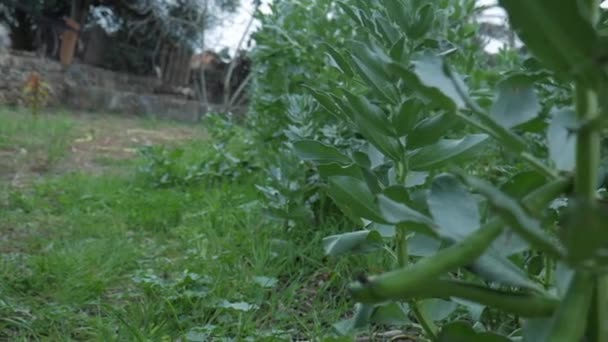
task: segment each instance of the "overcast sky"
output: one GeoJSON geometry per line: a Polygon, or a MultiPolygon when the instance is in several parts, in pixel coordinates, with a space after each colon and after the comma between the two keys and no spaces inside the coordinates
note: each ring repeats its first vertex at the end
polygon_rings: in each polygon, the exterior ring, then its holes
{"type": "MultiPolygon", "coordinates": [[[[209,32],[206,41],[207,46],[211,49],[218,51],[224,48],[229,48],[232,54],[237,46],[239,41],[243,34],[254,10],[253,0],[242,0],[241,5],[235,14],[230,16],[225,20],[224,24],[215,28],[209,32]]],[[[506,20],[506,12],[501,8],[497,6],[484,11],[480,21],[489,22],[500,24],[506,20]]],[[[488,43],[485,49],[491,53],[496,53],[505,43],[495,39],[489,39],[488,43]]],[[[498,0],[477,0],[478,6],[483,6],[496,4],[498,0]]],[[[256,22],[252,27],[249,34],[259,27],[259,23],[256,22]]],[[[608,8],[608,0],[602,2],[602,8],[608,8]]],[[[269,11],[269,7],[263,4],[262,11],[269,11]]],[[[263,0],[264,4],[271,2],[273,0],[263,0]]]]}

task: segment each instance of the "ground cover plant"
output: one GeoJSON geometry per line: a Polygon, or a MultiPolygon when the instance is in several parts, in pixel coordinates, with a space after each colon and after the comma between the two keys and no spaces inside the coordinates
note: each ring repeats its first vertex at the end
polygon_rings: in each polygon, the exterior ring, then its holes
{"type": "Polygon", "coordinates": [[[601,199],[605,190],[600,146],[604,119],[602,96],[606,89],[602,45],[605,19],[596,1],[500,1],[531,54],[515,69],[479,74],[472,71],[486,66],[467,42],[467,21],[462,19],[474,8],[472,2],[425,1],[337,2],[340,11],[351,19],[352,34],[347,46],[321,45],[331,66],[339,72],[329,88],[312,83],[302,85],[319,105],[311,109],[332,114],[339,123],[347,123],[358,144],[338,145],[316,137],[284,135],[300,159],[313,163],[321,184],[318,188],[328,194],[359,229],[328,237],[323,241],[327,254],[384,253],[394,257],[394,271],[362,274],[348,286],[357,303],[355,315],[337,326],[346,333],[387,322],[407,324],[407,316],[415,319],[426,339],[442,341],[478,340],[497,341],[607,341],[605,254],[607,245],[605,211],[601,199]],[[495,163],[496,175],[483,164],[495,163]]]}
{"type": "Polygon", "coordinates": [[[348,297],[344,296],[345,284],[355,268],[366,269],[380,262],[363,258],[353,262],[327,260],[322,251],[321,240],[324,235],[341,230],[339,221],[325,226],[322,232],[290,235],[279,225],[267,222],[254,184],[264,177],[261,172],[247,165],[247,133],[229,121],[215,117],[201,127],[100,115],[78,116],[68,113],[41,112],[34,118],[29,111],[4,108],[1,115],[3,172],[0,187],[0,339],[13,341],[48,340],[206,341],[211,340],[285,340],[337,335],[330,323],[345,317],[349,310],[348,297]]]}

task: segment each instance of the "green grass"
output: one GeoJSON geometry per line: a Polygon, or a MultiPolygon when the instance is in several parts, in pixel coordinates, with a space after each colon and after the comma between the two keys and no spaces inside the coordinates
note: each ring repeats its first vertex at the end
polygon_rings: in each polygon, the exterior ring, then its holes
{"type": "Polygon", "coordinates": [[[11,152],[15,159],[12,164],[4,163],[0,164],[5,171],[0,171],[0,176],[3,172],[10,172],[24,164],[37,163],[39,168],[47,169],[63,157],[68,149],[69,143],[73,137],[75,121],[64,113],[53,113],[53,115],[45,115],[34,118],[27,110],[20,110],[0,108],[0,153],[7,153],[11,152]]]}
{"type": "MultiPolygon", "coordinates": [[[[323,257],[321,240],[323,236],[350,228],[339,222],[321,227],[301,227],[288,231],[266,219],[254,185],[258,177],[255,173],[236,181],[199,182],[165,188],[154,187],[141,173],[135,172],[135,163],[131,163],[132,172],[125,174],[105,173],[99,176],[81,172],[44,176],[28,187],[16,188],[5,182],[0,185],[0,340],[23,341],[37,340],[52,341],[84,340],[115,341],[197,341],[233,339],[238,340],[290,340],[294,338],[319,338],[335,335],[332,325],[350,313],[353,307],[344,288],[352,276],[351,272],[373,263],[366,258],[333,260],[323,257]]],[[[184,160],[191,161],[208,154],[209,144],[202,138],[182,145],[184,160]]],[[[73,127],[69,117],[45,118],[52,127],[73,127]]],[[[26,132],[28,125],[21,121],[4,132],[26,132]]],[[[71,130],[67,128],[58,135],[68,138],[71,130]]],[[[42,131],[32,134],[32,145],[36,137],[45,136],[42,131]]],[[[41,124],[31,121],[32,128],[41,124]]]]}

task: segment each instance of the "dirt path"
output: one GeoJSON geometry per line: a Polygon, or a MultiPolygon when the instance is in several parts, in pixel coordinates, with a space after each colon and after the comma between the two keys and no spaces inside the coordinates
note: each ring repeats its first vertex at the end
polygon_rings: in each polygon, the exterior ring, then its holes
{"type": "Polygon", "coordinates": [[[27,114],[2,111],[0,124],[5,123],[4,127],[13,126],[0,131],[0,180],[9,182],[14,186],[23,185],[40,176],[47,174],[59,174],[76,171],[82,171],[93,174],[99,174],[104,172],[120,170],[117,166],[137,155],[137,148],[148,145],[161,144],[174,145],[194,139],[204,138],[204,131],[201,126],[179,124],[175,123],[152,121],[145,119],[124,117],[112,115],[92,115],[88,114],[55,116],[51,114],[42,118],[34,119],[27,114]]]}

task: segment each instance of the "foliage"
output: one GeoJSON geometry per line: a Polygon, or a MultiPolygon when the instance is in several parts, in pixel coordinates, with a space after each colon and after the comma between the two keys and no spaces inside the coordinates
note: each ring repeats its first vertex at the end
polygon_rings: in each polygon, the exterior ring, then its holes
{"type": "Polygon", "coordinates": [[[254,133],[257,148],[261,156],[271,156],[266,161],[267,178],[259,187],[264,197],[271,217],[285,222],[291,228],[298,222],[309,224],[313,221],[319,222],[336,213],[322,189],[323,185],[317,176],[313,165],[299,161],[291,155],[293,141],[304,138],[324,140],[328,143],[346,146],[357,144],[357,139],[345,124],[337,121],[317,105],[302,85],[313,83],[328,90],[339,75],[327,62],[326,56],[321,53],[309,53],[321,49],[324,42],[341,47],[352,34],[347,18],[334,1],[326,0],[319,1],[303,0],[299,1],[273,1],[271,14],[258,16],[262,26],[253,36],[256,46],[252,54],[255,75],[248,124],[254,133]]]}
{"type": "Polygon", "coordinates": [[[513,339],[558,341],[607,340],[606,281],[603,252],[607,246],[603,212],[595,194],[604,181],[600,171],[600,132],[604,125],[598,94],[603,94],[606,75],[596,62],[603,37],[598,4],[592,3],[505,0],[501,2],[534,57],[512,71],[495,70],[475,71],[486,66],[479,50],[471,43],[475,27],[467,20],[475,3],[442,1],[338,2],[340,10],[349,17],[354,40],[346,46],[329,41],[325,49],[335,70],[327,72],[332,81],[308,82],[307,87],[323,112],[332,114],[339,123],[348,123],[359,143],[345,147],[316,137],[284,135],[301,159],[314,162],[331,198],[359,227],[357,231],[326,237],[327,254],[389,252],[394,258],[394,270],[376,275],[363,275],[349,287],[358,303],[353,318],[335,326],[345,334],[377,321],[378,314],[399,326],[408,322],[403,317],[412,314],[428,339],[441,341],[470,340],[507,341],[513,339]],[[439,299],[453,302],[446,314],[438,316],[429,304],[439,299]],[[498,177],[488,173],[487,160],[507,170],[498,177]],[[496,327],[490,317],[500,314],[509,317],[496,327]],[[453,319],[466,319],[485,332],[481,332],[453,319]],[[505,168],[516,160],[517,168],[505,168]]]}
{"type": "Polygon", "coordinates": [[[170,148],[160,145],[147,146],[140,149],[142,161],[138,168],[138,174],[143,183],[158,187],[188,186],[202,182],[211,184],[216,182],[233,181],[237,182],[249,179],[259,167],[254,154],[251,154],[253,141],[249,138],[249,133],[235,123],[233,119],[219,114],[208,114],[205,121],[207,130],[213,142],[207,143],[211,148],[203,148],[199,151],[194,153],[187,153],[179,147],[170,148]]]}

